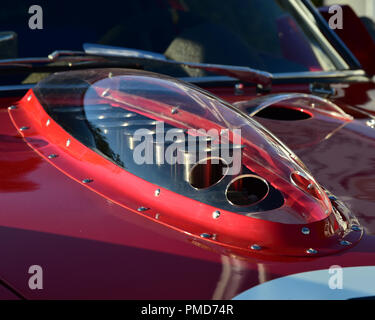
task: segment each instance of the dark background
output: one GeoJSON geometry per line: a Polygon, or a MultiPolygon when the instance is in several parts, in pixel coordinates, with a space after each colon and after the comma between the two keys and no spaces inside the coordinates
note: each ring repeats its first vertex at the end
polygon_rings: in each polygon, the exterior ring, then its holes
{"type": "MultiPolygon", "coordinates": [[[[115,39],[121,31],[118,24],[125,24],[136,39],[142,32],[141,28],[154,30],[155,37],[163,46],[163,37],[167,38],[166,32],[169,28],[168,24],[173,18],[173,12],[164,11],[167,0],[152,0],[116,1],[112,0],[96,1],[80,1],[74,0],[48,1],[16,0],[18,1],[0,0],[0,31],[15,31],[18,36],[18,57],[46,56],[55,50],[82,50],[82,43],[89,42],[108,44],[113,44],[115,39]],[[31,15],[27,11],[31,5],[40,5],[43,10],[43,30],[31,30],[28,26],[28,22],[31,15]],[[140,16],[142,12],[147,12],[141,26],[135,17],[140,16]]],[[[149,39],[137,39],[137,43],[143,40],[142,47],[147,49],[149,39]]],[[[322,5],[322,0],[314,0],[314,4],[322,5]]],[[[130,42],[128,47],[137,47],[130,42]]],[[[223,1],[223,5],[229,6],[228,2],[223,1]]],[[[150,45],[150,50],[154,48],[150,45]]]]}

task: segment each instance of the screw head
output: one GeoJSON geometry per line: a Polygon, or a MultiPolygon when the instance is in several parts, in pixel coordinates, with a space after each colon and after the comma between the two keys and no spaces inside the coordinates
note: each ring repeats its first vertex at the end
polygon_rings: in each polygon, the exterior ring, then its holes
{"type": "Polygon", "coordinates": [[[258,251],[262,249],[262,247],[257,244],[252,244],[250,247],[250,249],[257,251],[258,251]]]}
{"type": "Polygon", "coordinates": [[[102,92],[102,97],[105,97],[109,95],[109,88],[108,88],[102,92]]]}
{"type": "Polygon", "coordinates": [[[137,210],[137,211],[142,212],[149,210],[149,208],[143,207],[139,207],[137,210]]]}
{"type": "Polygon", "coordinates": [[[49,155],[48,156],[49,159],[57,158],[59,156],[56,154],[51,154],[49,155]]]}
{"type": "Polygon", "coordinates": [[[310,233],[310,229],[306,227],[303,227],[301,230],[302,234],[307,235],[311,234],[310,233]]]}
{"type": "Polygon", "coordinates": [[[217,210],[212,213],[212,217],[215,219],[218,219],[219,218],[221,214],[220,211],[217,210]]]}
{"type": "Polygon", "coordinates": [[[9,110],[13,110],[17,109],[17,107],[13,105],[8,107],[9,110]]]}
{"type": "Polygon", "coordinates": [[[50,122],[50,119],[47,119],[46,124],[46,126],[49,126],[50,122]]]}
{"type": "Polygon", "coordinates": [[[244,90],[244,85],[241,83],[237,83],[234,88],[236,89],[234,90],[236,95],[238,95],[243,94],[244,90]]]}
{"type": "Polygon", "coordinates": [[[360,226],[356,225],[352,225],[351,228],[352,231],[356,231],[357,232],[361,231],[361,230],[360,226]]]}
{"type": "Polygon", "coordinates": [[[83,183],[85,184],[93,182],[93,179],[87,178],[85,179],[83,179],[82,182],[83,183]]]}
{"type": "Polygon", "coordinates": [[[71,143],[71,140],[69,139],[67,139],[66,143],[66,147],[69,147],[71,143]]]}
{"type": "Polygon", "coordinates": [[[32,95],[30,95],[27,97],[27,101],[30,101],[32,99],[32,95]]]}
{"type": "Polygon", "coordinates": [[[156,189],[154,193],[154,194],[157,198],[160,194],[161,190],[160,189],[156,189]]]}
{"type": "Polygon", "coordinates": [[[350,246],[352,243],[346,240],[342,240],[340,243],[341,245],[346,246],[350,246]]]}
{"type": "Polygon", "coordinates": [[[173,114],[177,114],[178,112],[178,107],[174,107],[171,109],[171,113],[173,114]]]}
{"type": "Polygon", "coordinates": [[[160,214],[158,212],[155,216],[155,219],[158,220],[159,220],[160,216],[160,214]]]}
{"type": "Polygon", "coordinates": [[[241,90],[245,87],[244,86],[242,83],[237,83],[236,85],[235,83],[235,88],[241,90]]]}
{"type": "Polygon", "coordinates": [[[317,254],[318,252],[318,251],[312,248],[311,248],[307,250],[306,249],[306,253],[311,254],[317,254]]]}
{"type": "Polygon", "coordinates": [[[205,233],[203,233],[199,236],[203,238],[210,239],[212,237],[211,234],[205,233]]]}
{"type": "Polygon", "coordinates": [[[21,127],[20,126],[20,131],[24,131],[29,129],[29,127],[25,126],[21,127]]]}

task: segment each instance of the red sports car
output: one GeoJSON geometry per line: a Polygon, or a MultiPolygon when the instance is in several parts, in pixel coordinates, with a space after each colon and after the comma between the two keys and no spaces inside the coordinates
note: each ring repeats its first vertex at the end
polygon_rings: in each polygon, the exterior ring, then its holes
{"type": "Polygon", "coordinates": [[[247,0],[226,2],[189,0],[142,1],[87,8],[71,1],[62,6],[42,4],[44,18],[42,30],[31,30],[16,13],[0,18],[0,28],[13,30],[0,34],[0,180],[0,299],[354,299],[375,297],[375,95],[373,51],[375,42],[363,24],[347,6],[343,9],[344,19],[351,19],[353,28],[334,31],[324,19],[331,18],[326,8],[320,14],[310,1],[247,0]],[[72,18],[68,28],[64,29],[71,6],[86,13],[72,18]],[[366,43],[365,54],[359,47],[366,43]],[[356,40],[346,32],[356,33],[356,40]]]}

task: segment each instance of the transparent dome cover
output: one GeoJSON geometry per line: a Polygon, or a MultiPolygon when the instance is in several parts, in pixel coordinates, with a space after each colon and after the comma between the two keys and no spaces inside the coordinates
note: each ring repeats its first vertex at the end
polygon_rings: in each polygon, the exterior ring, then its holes
{"type": "Polygon", "coordinates": [[[284,223],[301,223],[317,221],[326,218],[332,208],[324,190],[320,187],[297,156],[261,125],[231,105],[195,86],[163,75],[129,69],[95,69],[54,74],[39,83],[33,90],[38,100],[49,115],[67,132],[86,146],[125,170],[156,185],[204,203],[239,214],[284,223]]]}
{"type": "Polygon", "coordinates": [[[316,113],[319,113],[340,119],[346,121],[351,121],[353,118],[349,115],[345,113],[342,109],[332,102],[324,98],[317,96],[308,94],[296,93],[283,93],[279,94],[271,94],[246,101],[242,101],[234,103],[235,106],[246,113],[251,116],[255,116],[268,107],[275,105],[289,107],[299,110],[312,110],[316,113]]]}

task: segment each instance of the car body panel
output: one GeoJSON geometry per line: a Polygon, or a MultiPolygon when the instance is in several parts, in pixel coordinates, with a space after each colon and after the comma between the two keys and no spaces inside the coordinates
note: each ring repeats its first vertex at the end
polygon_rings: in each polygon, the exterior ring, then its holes
{"type": "MultiPolygon", "coordinates": [[[[362,266],[375,265],[375,255],[373,251],[375,226],[372,222],[371,200],[374,196],[371,186],[373,159],[373,131],[359,120],[355,120],[341,128],[328,139],[316,139],[312,143],[299,145],[295,151],[308,166],[319,182],[343,198],[364,225],[365,233],[357,245],[336,255],[316,258],[312,257],[300,258],[289,257],[269,259],[259,256],[244,256],[240,252],[223,250],[223,247],[153,222],[106,199],[64,174],[30,148],[22,138],[10,119],[8,107],[16,101],[2,99],[1,118],[1,170],[6,183],[1,185],[1,199],[3,206],[1,221],[1,233],[2,243],[12,244],[1,247],[0,255],[6,263],[0,265],[0,276],[24,297],[33,299],[48,298],[64,299],[73,298],[184,299],[230,299],[250,288],[263,282],[291,274],[328,268],[332,265],[349,266],[362,266]],[[36,263],[44,268],[44,290],[31,290],[28,286],[28,268],[36,263]],[[363,183],[370,183],[366,188],[363,183]],[[360,166],[354,164],[361,161],[360,166]]],[[[299,133],[305,135],[304,125],[287,127],[283,121],[264,123],[286,143],[299,133]]],[[[310,130],[320,127],[319,123],[312,124],[310,130]]],[[[234,94],[231,99],[239,99],[234,94]]]]}
{"type": "MultiPolygon", "coordinates": [[[[241,76],[242,80],[224,77],[183,78],[232,104],[238,105],[277,94],[315,94],[330,100],[352,117],[342,118],[322,113],[306,102],[299,108],[285,104],[286,108],[307,114],[306,119],[294,120],[269,119],[256,114],[252,117],[265,127],[296,154],[320,184],[339,198],[359,221],[361,228],[349,232],[350,244],[337,241],[334,251],[308,255],[263,254],[250,248],[242,249],[198,236],[203,230],[195,226],[193,230],[156,220],[156,212],[136,210],[153,197],[155,186],[123,173],[120,168],[94,154],[74,140],[74,156],[63,147],[68,135],[57,123],[53,123],[55,136],[40,128],[49,118],[37,102],[27,103],[28,95],[34,100],[32,75],[42,78],[53,69],[82,69],[98,62],[108,66],[113,62],[111,58],[79,56],[84,52],[69,51],[55,52],[47,58],[10,59],[1,62],[2,74],[19,77],[17,72],[26,72],[28,76],[21,85],[8,84],[0,87],[0,256],[0,299],[219,299],[248,298],[255,292],[279,283],[278,289],[271,292],[274,297],[283,299],[282,293],[290,288],[290,279],[304,279],[303,285],[309,284],[310,274],[318,274],[320,283],[329,285],[331,266],[354,269],[360,274],[362,270],[375,270],[375,215],[374,211],[375,189],[375,84],[372,78],[374,66],[370,52],[375,48],[367,34],[358,35],[359,41],[370,50],[358,51],[350,33],[343,36],[348,48],[352,48],[362,66],[336,35],[319,18],[313,19],[331,44],[337,50],[336,54],[349,69],[323,72],[314,62],[306,72],[264,74],[268,86],[272,75],[272,87],[246,83],[245,79],[259,81],[258,77],[243,78],[251,69],[231,66],[213,65],[209,68],[201,63],[185,63],[197,68],[231,76],[241,76]],[[40,265],[43,270],[43,290],[33,290],[30,286],[30,266],[40,265]],[[97,186],[84,183],[82,179],[91,178],[96,173],[103,185],[97,186]],[[22,132],[21,127],[31,124],[33,130],[22,132]],[[58,162],[47,156],[59,153],[58,162]],[[18,110],[9,107],[17,105],[18,110]]],[[[297,225],[285,232],[271,228],[270,235],[275,239],[280,238],[280,248],[286,248],[285,244],[300,246],[299,240],[308,235],[301,232],[304,225],[297,225]],[[286,235],[297,230],[299,235],[286,235]]],[[[176,215],[189,210],[192,203],[182,196],[170,193],[160,204],[160,210],[174,211],[176,215]]],[[[309,52],[307,43],[292,35],[281,44],[286,55],[298,60],[300,56],[295,52],[309,52]],[[291,46],[292,42],[301,44],[297,51],[291,46]]],[[[291,22],[283,18],[278,21],[278,31],[291,31],[286,25],[291,22]]],[[[340,291],[331,290],[330,298],[341,299],[340,291]]],[[[258,229],[266,235],[268,224],[259,224],[258,229]]],[[[164,60],[163,56],[142,52],[148,56],[164,60]]],[[[302,0],[316,18],[309,1],[302,0]]],[[[263,293],[255,297],[265,299],[272,296],[263,293]]],[[[301,291],[297,298],[312,297],[301,291]]],[[[177,16],[174,8],[168,15],[177,16]]],[[[222,228],[235,228],[229,223],[222,228]]],[[[204,227],[215,225],[211,220],[204,227]]],[[[313,294],[319,298],[319,289],[313,294]]],[[[242,226],[241,233],[247,234],[242,226]]],[[[346,13],[354,13],[346,8],[346,13]]]]}

